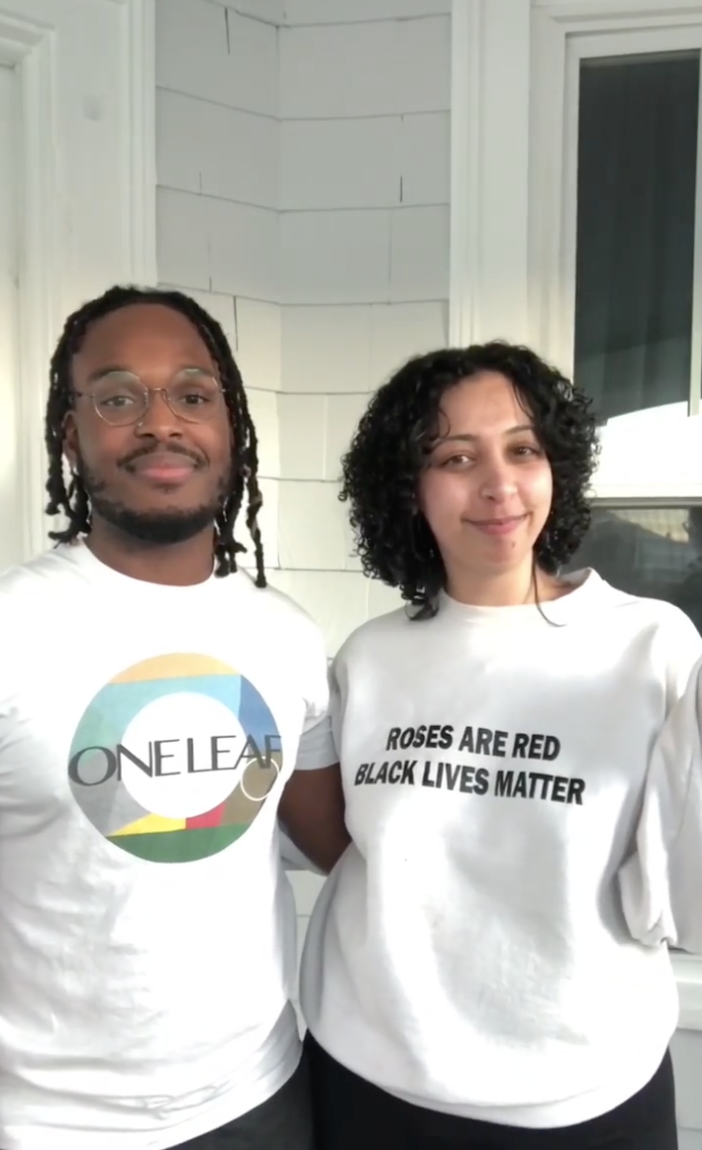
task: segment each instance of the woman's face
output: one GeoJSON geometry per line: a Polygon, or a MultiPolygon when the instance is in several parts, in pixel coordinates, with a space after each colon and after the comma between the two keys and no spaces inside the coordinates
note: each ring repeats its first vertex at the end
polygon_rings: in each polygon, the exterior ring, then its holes
{"type": "Polygon", "coordinates": [[[549,516],[552,498],[552,475],[550,465],[538,441],[530,417],[520,403],[512,383],[500,373],[488,372],[468,379],[448,390],[442,398],[439,433],[419,482],[419,504],[440,549],[450,585],[460,575],[483,579],[531,564],[534,545],[549,516]]]}

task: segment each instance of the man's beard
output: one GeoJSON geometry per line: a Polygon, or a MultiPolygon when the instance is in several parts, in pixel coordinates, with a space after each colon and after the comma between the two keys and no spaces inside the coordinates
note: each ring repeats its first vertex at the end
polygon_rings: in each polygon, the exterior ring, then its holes
{"type": "Polygon", "coordinates": [[[108,498],[104,493],[106,483],[97,479],[80,460],[76,469],[90,502],[92,514],[96,514],[111,526],[132,540],[148,546],[167,546],[185,542],[200,534],[209,527],[214,528],[216,517],[221,511],[230,487],[229,477],[223,477],[217,493],[211,503],[192,508],[167,507],[158,511],[137,511],[117,501],[108,498]]]}

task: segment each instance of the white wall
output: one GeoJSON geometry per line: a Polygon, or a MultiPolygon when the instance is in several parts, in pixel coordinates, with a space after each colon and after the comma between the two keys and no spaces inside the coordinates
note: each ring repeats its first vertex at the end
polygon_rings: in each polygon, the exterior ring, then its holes
{"type": "Polygon", "coordinates": [[[281,467],[279,537],[281,571],[275,582],[317,615],[332,653],[350,630],[370,616],[398,605],[397,595],[363,577],[352,551],[346,510],[337,500],[340,458],[372,390],[411,353],[443,345],[447,336],[449,193],[450,0],[289,0],[286,6],[287,25],[279,31],[280,116],[280,229],[282,324],[282,371],[279,404],[281,467]]]}
{"type": "Polygon", "coordinates": [[[410,353],[446,344],[448,315],[450,0],[299,0],[248,2],[249,15],[211,0],[157,0],[157,85],[158,260],[160,282],[186,289],[223,321],[243,372],[260,437],[265,510],[262,522],[271,580],[313,612],[324,629],[330,654],[357,623],[397,604],[397,596],[363,577],[352,554],[345,510],[337,501],[339,460],[371,390],[410,353]]]}

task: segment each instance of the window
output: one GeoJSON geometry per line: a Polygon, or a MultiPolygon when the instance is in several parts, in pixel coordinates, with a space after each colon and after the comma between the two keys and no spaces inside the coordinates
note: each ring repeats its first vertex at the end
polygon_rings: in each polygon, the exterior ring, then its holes
{"type": "Polygon", "coordinates": [[[569,570],[591,566],[611,584],[635,595],[667,600],[683,610],[702,634],[702,501],[680,501],[618,502],[613,500],[598,503],[594,509],[591,527],[580,549],[569,566],[569,570]]]}
{"type": "Polygon", "coordinates": [[[677,403],[697,411],[701,381],[700,363],[692,354],[694,255],[700,73],[700,52],[686,51],[583,58],[579,62],[577,121],[577,173],[574,378],[592,398],[602,420],[677,403]]]}
{"type": "MultiPolygon", "coordinates": [[[[533,338],[539,349],[571,374],[590,395],[605,426],[632,420],[632,442],[641,423],[634,417],[657,413],[680,424],[700,411],[702,387],[702,3],[677,5],[645,0],[594,5],[580,0],[566,6],[546,0],[533,8],[533,43],[530,74],[534,91],[531,121],[529,216],[533,338]]],[[[631,476],[634,485],[648,476],[631,476]]]]}

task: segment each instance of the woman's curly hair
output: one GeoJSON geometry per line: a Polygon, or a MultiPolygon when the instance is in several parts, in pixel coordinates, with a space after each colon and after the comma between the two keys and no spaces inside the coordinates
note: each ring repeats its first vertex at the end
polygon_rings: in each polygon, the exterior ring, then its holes
{"type": "Polygon", "coordinates": [[[552,469],[553,493],[551,512],[534,548],[535,565],[552,575],[575,554],[590,524],[589,486],[598,455],[597,423],[588,398],[557,371],[526,348],[496,341],[463,349],[445,349],[412,358],[376,392],[361,419],[342,464],[341,500],[350,503],[350,519],[364,573],[398,589],[414,608],[413,618],[424,618],[435,614],[437,597],[445,582],[445,568],[433,535],[418,506],[418,481],[439,428],[441,398],[447,390],[461,382],[486,372],[499,372],[512,382],[521,403],[534,422],[534,430],[552,469]]]}

